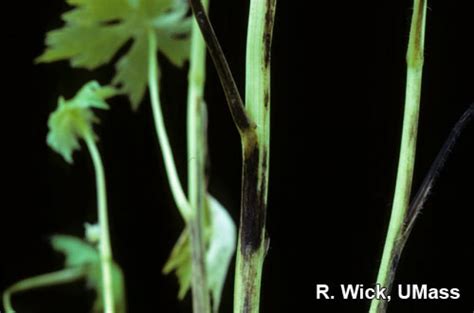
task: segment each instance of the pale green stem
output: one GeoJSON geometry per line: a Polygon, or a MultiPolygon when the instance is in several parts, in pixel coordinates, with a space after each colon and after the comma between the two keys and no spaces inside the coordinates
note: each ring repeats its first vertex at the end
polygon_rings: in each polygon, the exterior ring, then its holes
{"type": "Polygon", "coordinates": [[[92,159],[94,167],[96,179],[97,200],[98,212],[98,217],[100,232],[100,238],[99,247],[102,276],[103,292],[104,312],[106,313],[115,313],[115,303],[114,298],[112,269],[113,263],[113,259],[110,238],[107,202],[106,186],[104,169],[101,157],[97,147],[93,133],[88,132],[83,136],[86,143],[92,159]]]}
{"type": "Polygon", "coordinates": [[[41,275],[34,277],[28,278],[18,282],[8,288],[3,294],[3,302],[5,313],[15,313],[11,301],[11,297],[15,294],[21,292],[27,291],[33,289],[52,286],[62,284],[73,282],[84,277],[85,276],[85,272],[84,268],[76,267],[78,268],[70,268],[55,272],[41,275]]]}
{"type": "MultiPolygon", "coordinates": [[[[396,184],[391,216],[383,253],[378,275],[377,280],[377,284],[390,289],[395,274],[393,271],[395,263],[400,255],[396,255],[397,246],[403,235],[406,214],[410,198],[413,175],[415,160],[419,113],[421,93],[424,46],[427,0],[415,0],[415,5],[413,13],[409,44],[407,56],[407,73],[405,107],[401,144],[396,184]]],[[[386,308],[386,302],[375,299],[371,302],[370,313],[378,313],[385,312],[386,308]]]]}
{"type": "Polygon", "coordinates": [[[262,270],[267,247],[265,236],[265,224],[268,189],[270,144],[270,88],[271,48],[276,0],[252,0],[250,7],[247,43],[246,70],[246,109],[249,116],[256,124],[256,138],[243,138],[244,161],[243,180],[243,203],[239,235],[239,240],[237,253],[234,298],[234,313],[259,313],[262,270]],[[249,187],[257,193],[254,198],[248,191],[249,187]],[[257,162],[257,167],[253,168],[252,163],[257,162]],[[253,225],[258,225],[255,229],[253,225]]]}
{"type": "MultiPolygon", "coordinates": [[[[187,138],[188,136],[188,185],[189,199],[191,207],[195,209],[195,213],[189,221],[191,241],[192,257],[192,281],[193,303],[193,312],[198,313],[211,313],[211,306],[206,272],[205,259],[204,227],[205,205],[207,201],[207,186],[205,172],[207,137],[206,129],[207,127],[207,118],[206,105],[204,101],[204,93],[206,70],[206,47],[201,34],[199,27],[195,21],[193,21],[191,45],[190,65],[188,81],[187,138]]],[[[203,1],[203,6],[208,7],[208,1],[203,1]]]]}
{"type": "Polygon", "coordinates": [[[151,102],[155,126],[158,139],[160,146],[171,191],[178,209],[185,221],[188,221],[193,213],[182,187],[176,167],[171,146],[168,137],[161,107],[159,92],[157,55],[157,40],[154,32],[150,29],[149,34],[149,42],[148,79],[151,102]]]}

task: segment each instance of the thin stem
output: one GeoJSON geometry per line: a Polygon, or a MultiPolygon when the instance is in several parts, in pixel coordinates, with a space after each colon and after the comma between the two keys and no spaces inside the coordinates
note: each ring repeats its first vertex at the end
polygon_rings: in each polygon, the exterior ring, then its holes
{"type": "Polygon", "coordinates": [[[474,103],[461,117],[452,130],[448,138],[441,149],[427,174],[424,179],[418,191],[410,204],[409,208],[406,215],[402,233],[393,251],[394,258],[391,269],[392,274],[387,285],[389,291],[392,287],[395,275],[401,255],[412,230],[418,215],[421,211],[424,204],[427,200],[431,190],[435,182],[458,138],[474,116],[474,103]]]}
{"type": "Polygon", "coordinates": [[[182,187],[176,167],[171,147],[164,122],[163,113],[162,113],[158,87],[157,58],[157,46],[156,37],[153,31],[149,31],[149,53],[148,72],[149,76],[148,80],[152,107],[156,131],[165,165],[166,172],[172,193],[176,204],[183,218],[184,218],[187,222],[193,213],[182,187]]]}
{"type": "MultiPolygon", "coordinates": [[[[411,192],[413,174],[415,159],[419,112],[421,93],[426,16],[427,4],[427,0],[415,0],[415,4],[412,20],[407,58],[407,80],[404,117],[399,161],[393,206],[388,230],[381,262],[377,279],[377,283],[386,288],[390,288],[394,277],[394,269],[400,256],[399,254],[395,253],[403,235],[403,229],[411,192]]],[[[386,311],[387,302],[382,300],[375,299],[371,301],[370,313],[380,313],[386,311]]]]}
{"type": "Polygon", "coordinates": [[[85,134],[84,139],[86,143],[92,159],[95,171],[96,179],[97,200],[98,212],[98,216],[100,231],[100,243],[99,247],[102,275],[103,291],[104,313],[115,313],[115,304],[113,286],[113,277],[112,273],[113,259],[110,237],[107,202],[106,187],[105,177],[103,163],[95,141],[94,135],[89,132],[85,134]]]}
{"type": "Polygon", "coordinates": [[[406,216],[405,225],[405,238],[409,236],[415,222],[416,218],[419,214],[424,204],[427,200],[429,194],[436,180],[445,164],[459,137],[465,128],[474,117],[474,104],[471,104],[469,108],[464,113],[455,125],[437,156],[411,203],[406,216]]]}
{"type": "Polygon", "coordinates": [[[197,22],[200,28],[208,49],[215,66],[225,93],[228,105],[234,121],[239,131],[242,136],[249,132],[253,132],[255,126],[253,122],[249,117],[247,113],[233,76],[220,44],[202,3],[200,0],[190,0],[191,5],[197,22]]]}
{"type": "Polygon", "coordinates": [[[76,281],[84,277],[86,273],[85,269],[80,267],[75,268],[70,268],[55,272],[41,275],[25,279],[14,284],[4,291],[3,298],[3,304],[5,309],[5,313],[15,313],[11,301],[11,297],[16,293],[27,291],[33,289],[52,286],[62,284],[64,284],[76,281]]]}
{"type": "MultiPolygon", "coordinates": [[[[189,220],[190,228],[192,259],[192,281],[193,303],[193,312],[198,312],[211,313],[210,293],[208,288],[205,261],[204,225],[205,207],[207,195],[207,183],[205,170],[207,151],[207,118],[206,105],[204,101],[204,93],[206,70],[206,47],[198,26],[194,20],[192,29],[192,33],[188,93],[187,131],[188,143],[188,189],[189,199],[191,207],[195,209],[195,215],[189,220]]],[[[208,1],[204,0],[204,6],[208,8],[208,1]]]]}
{"type": "Polygon", "coordinates": [[[265,230],[268,188],[270,144],[270,80],[271,46],[273,32],[276,0],[252,0],[250,7],[247,43],[246,72],[246,108],[250,118],[256,123],[256,138],[243,141],[243,161],[242,206],[239,234],[234,296],[234,313],[258,313],[259,309],[262,269],[267,247],[265,236],[265,230]]]}

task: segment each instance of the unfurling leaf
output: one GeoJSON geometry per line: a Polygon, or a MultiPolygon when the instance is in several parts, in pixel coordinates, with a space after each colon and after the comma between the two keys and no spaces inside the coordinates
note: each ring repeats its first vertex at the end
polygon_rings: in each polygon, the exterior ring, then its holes
{"type": "MultiPolygon", "coordinates": [[[[89,287],[95,290],[96,294],[96,298],[94,303],[93,312],[96,313],[103,312],[103,297],[102,278],[100,262],[100,254],[96,247],[81,239],[72,236],[64,235],[56,235],[52,237],[51,242],[54,249],[64,254],[66,258],[65,263],[66,268],[80,267],[84,268],[86,275],[86,279],[89,287]]],[[[120,267],[115,263],[113,263],[112,270],[113,279],[112,277],[115,305],[115,309],[117,313],[126,313],[126,303],[124,278],[120,267]]]]}
{"type": "Polygon", "coordinates": [[[174,271],[178,279],[179,284],[180,288],[178,293],[178,297],[181,301],[185,297],[191,285],[192,273],[191,245],[189,232],[188,228],[185,228],[174,247],[168,260],[163,269],[163,274],[168,274],[174,271]]]}
{"type": "Polygon", "coordinates": [[[187,0],[66,0],[74,8],[62,16],[66,24],[63,28],[51,31],[47,34],[46,41],[47,49],[36,61],[41,62],[51,62],[61,60],[70,60],[71,66],[89,69],[93,69],[110,62],[117,53],[128,41],[132,41],[132,47],[118,61],[116,65],[116,74],[113,80],[114,84],[122,85],[123,91],[129,95],[133,108],[137,108],[143,97],[147,87],[148,47],[148,31],[154,31],[157,37],[158,48],[174,65],[181,66],[188,57],[189,53],[189,42],[190,18],[186,16],[188,9],[187,0]]]}
{"type": "MultiPolygon", "coordinates": [[[[222,291],[232,257],[235,251],[236,241],[236,226],[225,208],[213,197],[209,195],[208,200],[208,210],[211,217],[205,226],[204,233],[207,234],[206,239],[206,253],[205,257],[206,265],[206,273],[209,291],[212,295],[214,312],[218,312],[222,291]]],[[[181,299],[185,296],[191,285],[192,262],[191,253],[191,243],[187,227],[181,235],[172,252],[163,270],[167,274],[174,270],[180,285],[180,290],[178,296],[181,299]]]]}
{"type": "Polygon", "coordinates": [[[47,142],[50,147],[57,152],[62,155],[67,162],[72,163],[72,155],[74,151],[80,149],[79,140],[90,134],[94,136],[93,127],[93,123],[98,121],[92,110],[94,108],[106,110],[108,106],[105,100],[117,94],[117,90],[113,88],[100,86],[97,82],[93,81],[86,84],[77,94],[74,98],[67,100],[61,97],[57,109],[50,116],[48,121],[49,131],[47,138],[47,142]]]}

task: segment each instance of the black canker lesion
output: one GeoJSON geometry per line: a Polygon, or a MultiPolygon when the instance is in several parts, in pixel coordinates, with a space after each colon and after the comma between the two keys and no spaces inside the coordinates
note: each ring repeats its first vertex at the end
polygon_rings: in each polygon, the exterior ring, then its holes
{"type": "Polygon", "coordinates": [[[263,243],[266,214],[266,208],[265,193],[267,181],[265,171],[261,171],[262,167],[266,167],[266,160],[261,160],[261,154],[257,141],[248,143],[244,148],[244,158],[243,173],[242,192],[241,231],[241,247],[243,256],[249,256],[260,248],[263,243]]]}
{"type": "Polygon", "coordinates": [[[265,27],[263,36],[264,52],[264,64],[265,68],[269,68],[271,61],[271,50],[273,33],[275,18],[276,0],[267,0],[265,19],[265,27]]]}
{"type": "Polygon", "coordinates": [[[266,90],[264,96],[264,105],[265,109],[269,110],[268,109],[270,105],[270,94],[269,90],[266,90]]]}

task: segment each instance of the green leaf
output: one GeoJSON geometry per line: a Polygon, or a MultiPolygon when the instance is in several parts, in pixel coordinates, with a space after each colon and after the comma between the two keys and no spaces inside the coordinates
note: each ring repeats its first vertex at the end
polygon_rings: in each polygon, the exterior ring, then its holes
{"type": "Polygon", "coordinates": [[[95,135],[93,129],[93,123],[99,122],[91,108],[107,110],[108,106],[105,100],[117,94],[117,90],[110,87],[101,87],[97,82],[93,81],[88,83],[79,91],[75,97],[69,100],[60,97],[58,107],[50,116],[48,121],[49,131],[47,138],[47,142],[50,147],[57,152],[62,155],[67,162],[72,163],[72,153],[80,148],[79,141],[89,134],[95,135]]]}
{"type": "Polygon", "coordinates": [[[133,41],[132,46],[118,61],[116,65],[116,74],[113,80],[114,84],[121,85],[124,91],[129,95],[133,108],[137,108],[143,97],[147,87],[148,32],[153,29],[157,37],[158,49],[174,64],[178,66],[183,65],[189,54],[189,34],[191,19],[187,17],[188,7],[186,0],[66,0],[74,8],[61,16],[65,22],[64,27],[49,32],[46,37],[47,50],[36,61],[41,62],[51,62],[61,60],[70,60],[71,66],[89,69],[93,69],[110,62],[117,53],[128,41],[133,41]]]}
{"type": "MultiPolygon", "coordinates": [[[[93,312],[103,312],[103,300],[102,275],[100,263],[100,255],[98,249],[94,246],[83,240],[72,236],[64,235],[57,235],[52,237],[51,242],[54,249],[62,253],[66,256],[65,267],[83,267],[86,271],[86,277],[89,288],[96,290],[96,297],[93,308],[93,312]]],[[[114,262],[112,267],[114,298],[116,303],[115,308],[117,313],[126,313],[126,307],[125,287],[123,274],[119,266],[114,262]]]]}
{"type": "Polygon", "coordinates": [[[222,292],[232,257],[235,251],[236,243],[236,227],[232,219],[225,208],[214,198],[210,195],[209,200],[212,221],[211,234],[211,238],[206,255],[207,278],[209,289],[210,289],[213,301],[213,310],[217,313],[219,308],[222,292]]]}
{"type": "Polygon", "coordinates": [[[181,301],[185,297],[191,285],[192,273],[191,245],[189,231],[186,227],[180,236],[172,251],[170,256],[163,269],[163,274],[168,274],[174,271],[178,280],[180,288],[178,293],[178,297],[181,301]]]}
{"type": "MultiPolygon", "coordinates": [[[[226,278],[231,260],[235,251],[236,241],[236,227],[232,219],[224,207],[214,197],[208,196],[208,209],[211,216],[210,220],[205,227],[204,233],[208,235],[206,241],[206,272],[209,291],[212,295],[214,312],[218,312],[222,291],[226,278]]],[[[174,270],[180,285],[178,297],[182,300],[191,286],[192,263],[190,238],[188,229],[186,228],[181,235],[172,251],[170,256],[162,271],[167,275],[174,270]]]]}
{"type": "Polygon", "coordinates": [[[116,65],[116,74],[113,80],[113,84],[122,85],[122,91],[128,94],[132,105],[132,109],[136,110],[144,96],[147,84],[148,62],[148,40],[146,36],[140,36],[135,39],[131,48],[128,53],[119,60],[116,65]]]}
{"type": "Polygon", "coordinates": [[[66,256],[65,267],[85,266],[97,264],[100,260],[97,249],[86,242],[76,237],[65,235],[56,235],[51,237],[51,243],[53,247],[56,251],[60,252],[66,256]]]}

